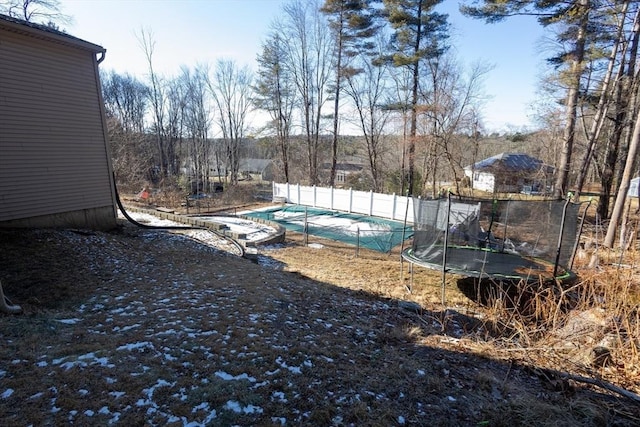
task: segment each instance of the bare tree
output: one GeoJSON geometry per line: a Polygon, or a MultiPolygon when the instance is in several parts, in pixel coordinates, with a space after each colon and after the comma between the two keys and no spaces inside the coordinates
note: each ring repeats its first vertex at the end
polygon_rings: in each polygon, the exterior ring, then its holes
{"type": "Polygon", "coordinates": [[[152,125],[152,129],[155,136],[157,161],[157,180],[163,180],[166,178],[172,178],[177,172],[177,163],[175,145],[176,141],[174,129],[175,121],[179,114],[177,113],[175,108],[168,108],[175,105],[175,98],[173,105],[169,105],[170,100],[167,94],[168,86],[167,82],[156,73],[153,63],[153,58],[155,47],[155,42],[153,38],[153,34],[146,30],[142,29],[139,35],[138,39],[140,46],[144,53],[148,68],[149,90],[149,97],[151,105],[152,125]],[[168,111],[173,113],[171,117],[168,117],[168,111]]]}
{"type": "Polygon", "coordinates": [[[423,154],[426,160],[426,166],[423,170],[423,193],[430,187],[433,197],[437,196],[438,188],[437,181],[445,175],[439,165],[440,159],[445,159],[450,173],[447,178],[453,182],[458,192],[462,171],[469,158],[468,149],[459,143],[466,140],[460,136],[476,132],[480,119],[478,114],[483,100],[482,89],[483,78],[492,67],[482,63],[473,64],[466,76],[462,73],[460,64],[450,55],[446,54],[428,62],[431,83],[422,85],[420,92],[421,103],[426,106],[422,112],[425,139],[430,147],[423,154]],[[426,185],[430,177],[430,185],[426,185]]]}
{"type": "Polygon", "coordinates": [[[31,22],[47,25],[57,30],[60,24],[69,24],[73,21],[71,17],[61,12],[60,0],[2,0],[0,3],[0,12],[9,16],[31,22]]]}
{"type": "Polygon", "coordinates": [[[112,71],[104,73],[102,80],[103,93],[107,118],[107,128],[113,159],[114,171],[119,182],[131,185],[140,186],[150,179],[153,172],[154,162],[149,153],[154,150],[145,134],[145,116],[148,110],[148,87],[128,74],[121,75],[112,71]]]}
{"type": "MultiPolygon", "coordinates": [[[[412,74],[410,69],[405,67],[399,68],[389,68],[392,85],[391,90],[392,94],[382,108],[390,112],[390,116],[389,120],[393,127],[395,133],[400,135],[396,142],[400,148],[394,151],[399,152],[397,180],[398,187],[397,191],[404,195],[407,188],[407,183],[409,178],[408,165],[409,151],[412,146],[415,151],[415,138],[410,136],[413,111],[411,105],[412,93],[411,89],[412,83],[412,74]]],[[[385,61],[376,62],[380,67],[385,61]]]]}
{"type": "MultiPolygon", "coordinates": [[[[351,66],[360,68],[360,73],[350,73],[346,75],[346,92],[353,102],[357,115],[356,123],[363,135],[373,192],[379,192],[383,189],[381,160],[384,153],[384,133],[391,113],[389,109],[382,108],[388,103],[389,92],[388,67],[384,64],[374,65],[368,55],[359,55],[351,66]]],[[[388,43],[381,36],[377,41],[380,49],[388,43]]]]}
{"type": "Polygon", "coordinates": [[[309,184],[314,185],[319,182],[318,165],[322,119],[322,108],[327,100],[327,87],[329,82],[333,44],[326,22],[320,14],[318,0],[304,1],[295,0],[290,3],[286,4],[284,8],[285,15],[284,28],[286,36],[285,40],[288,58],[288,65],[298,93],[298,104],[301,112],[303,133],[306,140],[309,184]]]}
{"type": "Polygon", "coordinates": [[[119,74],[112,70],[104,73],[102,79],[103,94],[107,113],[119,121],[122,127],[128,132],[132,132],[143,133],[145,128],[145,117],[149,105],[148,102],[149,88],[143,83],[136,78],[127,73],[119,74]]]}
{"type": "MultiPolygon", "coordinates": [[[[209,134],[211,123],[211,108],[207,84],[208,76],[208,70],[206,66],[199,65],[192,70],[183,66],[181,75],[176,85],[175,95],[169,96],[169,100],[182,99],[181,109],[178,103],[175,110],[180,111],[180,122],[183,132],[176,132],[176,135],[183,134],[186,140],[186,150],[188,154],[184,162],[189,175],[190,186],[189,190],[195,193],[210,191],[210,163],[211,159],[209,134]]],[[[174,116],[169,113],[169,117],[174,116]]]]}
{"type": "Polygon", "coordinates": [[[252,83],[253,77],[247,66],[239,68],[233,60],[218,60],[213,75],[207,82],[219,113],[218,124],[222,133],[226,159],[226,163],[230,176],[231,185],[237,184],[238,178],[241,145],[244,139],[248,124],[247,116],[251,108],[252,83]]]}

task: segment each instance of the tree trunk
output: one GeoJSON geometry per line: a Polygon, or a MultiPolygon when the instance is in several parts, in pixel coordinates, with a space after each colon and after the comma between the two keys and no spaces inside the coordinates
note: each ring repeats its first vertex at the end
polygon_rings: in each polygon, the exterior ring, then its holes
{"type": "Polygon", "coordinates": [[[580,0],[579,5],[582,10],[582,14],[576,39],[574,56],[571,62],[570,79],[570,85],[568,89],[566,104],[566,122],[563,137],[563,142],[554,191],[554,197],[561,199],[566,195],[575,135],[576,119],[576,114],[579,95],[580,83],[580,78],[582,73],[585,50],[587,29],[589,13],[589,0],[580,0]]]}
{"type": "MultiPolygon", "coordinates": [[[[598,139],[609,107],[609,95],[611,79],[618,54],[618,50],[622,41],[624,43],[624,24],[629,4],[629,1],[626,1],[621,12],[622,18],[618,27],[618,33],[610,54],[607,70],[602,84],[601,91],[598,103],[588,136],[587,150],[582,161],[576,185],[576,190],[574,196],[578,203],[583,189],[595,148],[598,139]]],[[[619,64],[618,79],[622,76],[624,68],[624,61],[619,64]]],[[[624,57],[624,50],[622,55],[624,57]]]]}
{"type": "Polygon", "coordinates": [[[630,183],[634,169],[635,158],[640,140],[640,114],[637,114],[633,134],[626,159],[626,161],[621,183],[618,189],[615,203],[611,218],[603,244],[605,247],[612,248],[614,243],[616,230],[622,216],[625,202],[630,183]]]}
{"type": "MultiPolygon", "coordinates": [[[[338,134],[339,116],[339,101],[341,89],[342,66],[343,44],[343,31],[342,29],[343,25],[341,21],[340,26],[340,30],[338,36],[338,40],[335,79],[334,106],[332,152],[332,157],[329,184],[332,188],[335,184],[337,164],[338,134]]],[[[342,16],[340,16],[340,20],[342,20],[342,16]]]]}
{"type": "MultiPolygon", "coordinates": [[[[601,178],[601,196],[599,199],[597,211],[601,219],[607,219],[609,216],[609,208],[617,162],[620,152],[620,147],[626,125],[627,117],[631,116],[635,107],[630,101],[633,96],[634,91],[632,82],[634,78],[636,59],[640,37],[640,10],[635,17],[627,70],[625,75],[618,84],[615,103],[616,115],[614,121],[614,128],[609,140],[605,156],[605,161],[601,178]]],[[[617,181],[621,181],[620,175],[617,181]]],[[[627,152],[625,148],[622,152],[627,152]]]]}

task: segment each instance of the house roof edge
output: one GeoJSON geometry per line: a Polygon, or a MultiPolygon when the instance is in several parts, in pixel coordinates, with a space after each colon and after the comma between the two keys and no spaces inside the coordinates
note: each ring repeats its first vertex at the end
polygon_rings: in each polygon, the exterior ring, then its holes
{"type": "Polygon", "coordinates": [[[0,28],[5,28],[6,30],[36,38],[48,40],[58,43],[97,53],[103,53],[107,50],[101,46],[81,39],[58,30],[39,24],[34,23],[11,17],[6,15],[0,14],[0,28]]]}

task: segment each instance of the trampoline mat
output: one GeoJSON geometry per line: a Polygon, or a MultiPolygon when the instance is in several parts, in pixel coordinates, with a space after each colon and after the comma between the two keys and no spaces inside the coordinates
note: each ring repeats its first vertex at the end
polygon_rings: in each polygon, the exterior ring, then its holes
{"type": "MultiPolygon", "coordinates": [[[[488,277],[531,280],[548,280],[554,278],[554,264],[544,260],[509,253],[492,251],[469,247],[449,247],[447,250],[446,271],[466,276],[483,278],[488,277]]],[[[403,257],[410,262],[432,269],[442,270],[442,247],[422,250],[407,249],[403,253],[403,257]]],[[[571,272],[559,266],[555,279],[565,280],[572,276],[571,272]]]]}

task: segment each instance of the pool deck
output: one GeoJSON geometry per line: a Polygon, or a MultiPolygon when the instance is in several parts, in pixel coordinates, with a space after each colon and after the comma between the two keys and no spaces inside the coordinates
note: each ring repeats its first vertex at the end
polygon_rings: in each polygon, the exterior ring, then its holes
{"type": "MultiPolygon", "coordinates": [[[[174,221],[183,224],[208,229],[237,241],[246,248],[285,242],[286,229],[276,222],[254,218],[247,217],[243,214],[233,218],[242,218],[255,223],[267,225],[275,229],[274,233],[264,238],[257,240],[247,240],[247,234],[234,231],[223,221],[217,222],[214,220],[204,220],[197,216],[176,214],[175,212],[165,208],[155,208],[155,209],[126,206],[127,211],[145,213],[153,215],[163,219],[174,221]]],[[[212,218],[212,215],[207,215],[207,218],[212,218]]]]}

